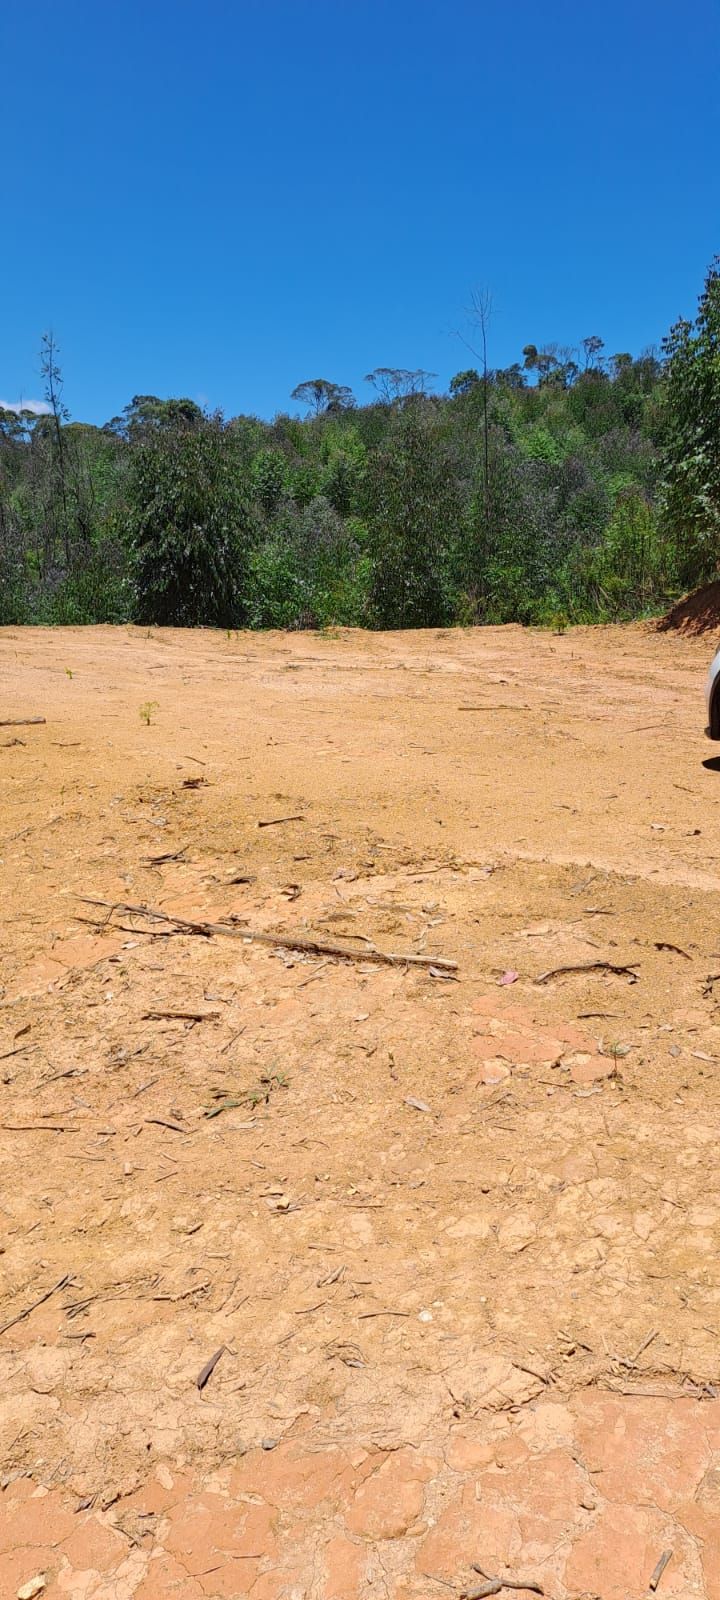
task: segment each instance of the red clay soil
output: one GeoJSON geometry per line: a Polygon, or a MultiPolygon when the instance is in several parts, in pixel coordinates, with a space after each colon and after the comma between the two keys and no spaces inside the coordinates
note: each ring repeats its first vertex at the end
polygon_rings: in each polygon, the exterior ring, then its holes
{"type": "Polygon", "coordinates": [[[656,624],[659,632],[676,631],[688,637],[694,637],[720,631],[720,580],[717,580],[681,598],[656,624]]]}
{"type": "Polygon", "coordinates": [[[641,1600],[665,1553],[658,1600],[720,1600],[720,923],[719,766],[702,734],[708,642],[638,627],[536,634],[513,628],[424,634],[251,636],[118,629],[0,630],[0,721],[23,720],[0,728],[0,1219],[0,1596],[62,1600],[433,1600],[474,1591],[490,1577],[539,1584],[549,1600],[641,1600]],[[173,917],[225,924],[229,937],[184,929],[173,917]],[[382,967],[370,946],[427,962],[382,967]],[[344,958],[292,948],[303,939],[340,946],[344,958]],[[162,909],[164,924],[127,907],[162,909]]]}

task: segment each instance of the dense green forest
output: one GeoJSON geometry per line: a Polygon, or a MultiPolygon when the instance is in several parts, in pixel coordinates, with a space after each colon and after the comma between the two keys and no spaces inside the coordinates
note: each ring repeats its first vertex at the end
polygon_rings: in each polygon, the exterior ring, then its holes
{"type": "Polygon", "coordinates": [[[279,414],[272,422],[204,413],[192,400],[139,396],[102,428],[69,420],[56,345],[47,334],[41,347],[47,414],[0,411],[0,623],[113,621],[288,628],[342,624],[388,627],[515,621],[553,625],[636,616],[662,607],[668,598],[714,575],[720,546],[720,263],[708,272],[694,322],[678,321],[657,353],[608,355],[599,336],[585,338],[578,351],[528,344],[515,365],[496,371],[487,362],[490,303],[476,296],[468,336],[470,363],[440,396],[429,373],[379,367],[365,379],[372,399],[359,405],[348,388],[320,377],[300,384],[291,397],[306,415],[279,414]]]}

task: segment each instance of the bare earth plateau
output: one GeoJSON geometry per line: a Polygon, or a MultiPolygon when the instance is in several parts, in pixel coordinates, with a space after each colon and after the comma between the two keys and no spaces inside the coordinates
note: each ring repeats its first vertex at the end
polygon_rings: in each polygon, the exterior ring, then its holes
{"type": "Polygon", "coordinates": [[[541,634],[512,628],[406,634],[251,635],[114,628],[0,630],[0,721],[0,778],[0,1596],[74,1600],[425,1600],[538,1585],[550,1600],[641,1600],[720,1599],[720,764],[703,735],[702,683],[712,643],[637,626],[541,634]],[[377,950],[424,960],[379,963],[377,950]]]}

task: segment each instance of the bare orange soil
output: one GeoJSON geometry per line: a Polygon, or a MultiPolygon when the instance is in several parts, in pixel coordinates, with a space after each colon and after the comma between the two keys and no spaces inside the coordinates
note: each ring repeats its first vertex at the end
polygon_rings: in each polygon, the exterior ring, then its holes
{"type": "Polygon", "coordinates": [[[547,1597],[640,1600],[664,1551],[659,1600],[720,1595],[720,1093],[719,765],[703,736],[702,681],[711,644],[635,628],[536,635],[516,629],[396,635],[242,636],[107,628],[0,632],[0,719],[44,717],[44,724],[0,727],[1,992],[0,1596],[40,1593],[48,1600],[356,1600],[420,1600],[481,1590],[487,1577],[539,1584],[547,1597]],[[91,900],[224,924],[233,937],[202,935],[91,900]],[[282,938],[340,944],[349,959],[283,947],[282,938]],[[378,965],[373,949],[427,957],[428,964],[378,965]],[[278,945],[250,941],[251,930],[279,935],[278,945]]]}

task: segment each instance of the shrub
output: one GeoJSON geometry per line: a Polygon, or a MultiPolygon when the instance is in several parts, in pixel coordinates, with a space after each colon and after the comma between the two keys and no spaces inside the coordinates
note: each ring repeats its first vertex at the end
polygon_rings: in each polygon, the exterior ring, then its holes
{"type": "Polygon", "coordinates": [[[137,446],[128,492],[129,505],[127,526],[135,591],[135,610],[139,621],[179,625],[237,625],[243,615],[242,591],[251,529],[250,513],[227,436],[220,422],[211,421],[195,431],[176,432],[137,446]]]}

